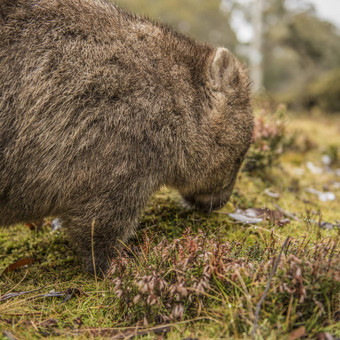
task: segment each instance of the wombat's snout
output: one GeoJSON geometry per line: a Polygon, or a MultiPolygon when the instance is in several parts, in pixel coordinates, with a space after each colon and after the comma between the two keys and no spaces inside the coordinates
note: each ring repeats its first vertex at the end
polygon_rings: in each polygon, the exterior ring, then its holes
{"type": "Polygon", "coordinates": [[[218,188],[218,184],[212,185],[210,186],[210,190],[205,190],[198,193],[192,193],[183,191],[181,192],[184,202],[184,206],[190,209],[195,209],[200,210],[205,212],[209,212],[220,209],[227,203],[233,191],[239,169],[242,163],[241,161],[238,161],[236,165],[233,167],[231,176],[228,176],[229,180],[225,186],[218,188]],[[214,189],[211,190],[212,186],[214,189]]]}
{"type": "Polygon", "coordinates": [[[195,209],[200,210],[204,212],[209,212],[220,209],[227,203],[231,195],[232,191],[231,190],[227,190],[220,193],[194,195],[190,196],[184,196],[183,198],[184,202],[184,206],[191,209],[195,209]]]}

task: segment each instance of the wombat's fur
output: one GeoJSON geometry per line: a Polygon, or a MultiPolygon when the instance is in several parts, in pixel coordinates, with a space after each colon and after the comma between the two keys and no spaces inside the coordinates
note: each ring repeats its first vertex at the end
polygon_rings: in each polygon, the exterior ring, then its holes
{"type": "Polygon", "coordinates": [[[9,225],[24,221],[37,220],[45,216],[58,216],[89,271],[93,271],[91,245],[92,239],[97,269],[105,270],[113,249],[133,235],[139,217],[150,195],[164,184],[178,189],[188,204],[207,211],[222,207],[230,197],[240,165],[250,144],[253,128],[253,118],[249,99],[248,80],[241,66],[228,50],[200,44],[162,25],[129,14],[101,0],[0,0],[0,225],[9,225]],[[94,220],[94,235],[91,239],[91,225],[94,220]]]}

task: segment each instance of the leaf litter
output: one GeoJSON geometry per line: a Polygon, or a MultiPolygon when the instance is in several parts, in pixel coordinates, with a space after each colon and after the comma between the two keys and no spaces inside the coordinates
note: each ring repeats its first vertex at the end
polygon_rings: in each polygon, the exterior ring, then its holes
{"type": "Polygon", "coordinates": [[[36,262],[36,259],[31,257],[30,258],[26,258],[18,260],[13,263],[7,267],[5,269],[0,276],[4,274],[15,270],[19,268],[25,267],[32,264],[36,262]]]}
{"type": "Polygon", "coordinates": [[[278,210],[272,210],[268,208],[249,208],[244,210],[240,209],[237,209],[236,212],[228,214],[231,218],[239,222],[246,224],[255,224],[263,222],[265,219],[276,225],[282,226],[290,222],[290,219],[285,217],[282,211],[278,210]]]}
{"type": "Polygon", "coordinates": [[[279,198],[280,196],[278,193],[271,191],[267,188],[266,190],[265,188],[264,194],[269,197],[274,198],[279,198]]]}

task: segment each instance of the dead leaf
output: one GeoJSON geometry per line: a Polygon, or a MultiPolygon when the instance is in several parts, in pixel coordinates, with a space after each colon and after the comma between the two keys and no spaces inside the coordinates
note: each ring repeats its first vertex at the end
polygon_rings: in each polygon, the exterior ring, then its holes
{"type": "Polygon", "coordinates": [[[310,162],[310,161],[306,163],[306,166],[310,172],[317,175],[321,175],[323,173],[323,169],[319,167],[314,165],[315,164],[314,163],[310,162]]]}
{"type": "Polygon", "coordinates": [[[58,324],[59,320],[55,319],[48,319],[46,320],[45,320],[39,323],[38,326],[41,327],[48,328],[52,328],[58,326],[58,324]]]}
{"type": "Polygon", "coordinates": [[[274,224],[276,224],[281,220],[285,217],[284,216],[281,212],[277,210],[273,210],[266,208],[262,208],[258,211],[263,214],[259,216],[261,216],[265,219],[268,220],[274,224]]]}
{"type": "Polygon", "coordinates": [[[335,194],[332,192],[321,192],[313,188],[306,188],[305,191],[312,194],[317,195],[320,201],[325,202],[330,201],[334,201],[336,198],[335,194]]]}
{"type": "Polygon", "coordinates": [[[264,219],[260,218],[251,217],[242,212],[239,212],[238,209],[236,213],[232,213],[228,214],[233,219],[246,224],[254,224],[262,222],[263,220],[264,219]]]}
{"type": "Polygon", "coordinates": [[[274,198],[279,198],[280,196],[278,193],[270,191],[269,189],[265,189],[264,191],[265,192],[263,193],[269,197],[274,198]]]}
{"type": "Polygon", "coordinates": [[[299,339],[304,336],[306,335],[306,331],[305,326],[302,326],[298,328],[291,332],[289,336],[289,340],[294,340],[299,339]]]}
{"type": "Polygon", "coordinates": [[[78,317],[73,320],[73,324],[79,328],[80,327],[83,325],[83,322],[81,318],[79,317],[78,317]]]}
{"type": "Polygon", "coordinates": [[[319,222],[319,226],[323,229],[329,230],[333,230],[336,227],[340,227],[340,224],[335,224],[328,222],[324,221],[320,223],[319,222]]]}
{"type": "Polygon", "coordinates": [[[2,273],[1,275],[8,272],[14,271],[14,270],[22,267],[25,266],[32,264],[37,260],[33,258],[23,258],[25,259],[21,259],[8,266],[2,273]]]}
{"type": "Polygon", "coordinates": [[[289,218],[284,218],[286,219],[283,219],[279,221],[278,222],[277,224],[282,227],[286,224],[289,224],[290,222],[289,218]]]}
{"type": "Polygon", "coordinates": [[[334,189],[340,189],[340,182],[333,182],[332,185],[334,189]]]}
{"type": "Polygon", "coordinates": [[[42,229],[43,225],[45,224],[45,220],[43,219],[39,219],[41,220],[31,221],[24,224],[31,230],[38,230],[42,229]]]}
{"type": "Polygon", "coordinates": [[[326,166],[330,166],[332,164],[332,160],[330,156],[326,154],[324,154],[323,156],[322,154],[322,159],[321,159],[323,164],[326,166]]]}
{"type": "Polygon", "coordinates": [[[282,212],[278,210],[273,210],[266,208],[251,208],[244,210],[239,209],[234,213],[228,215],[232,218],[240,222],[247,224],[254,224],[262,222],[263,220],[267,220],[275,224],[282,226],[290,222],[290,219],[284,219],[284,216],[282,212]]]}
{"type": "Polygon", "coordinates": [[[277,210],[284,216],[288,218],[293,219],[296,221],[300,221],[300,219],[294,214],[290,212],[288,212],[282,209],[279,205],[276,204],[274,205],[277,210]]]}
{"type": "Polygon", "coordinates": [[[55,218],[51,223],[51,227],[52,231],[55,231],[62,228],[62,223],[61,219],[57,218],[55,218]]]}
{"type": "Polygon", "coordinates": [[[81,291],[77,288],[69,288],[63,293],[67,295],[66,296],[65,299],[59,304],[65,303],[71,299],[71,298],[75,296],[86,295],[85,293],[81,291]]]}
{"type": "Polygon", "coordinates": [[[319,333],[316,335],[316,339],[319,340],[335,340],[338,338],[333,337],[330,333],[326,332],[322,332],[324,333],[319,333]]]}

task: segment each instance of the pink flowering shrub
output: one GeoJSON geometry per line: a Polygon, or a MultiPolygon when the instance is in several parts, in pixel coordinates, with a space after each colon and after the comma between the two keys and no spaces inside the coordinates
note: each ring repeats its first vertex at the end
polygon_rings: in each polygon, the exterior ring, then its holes
{"type": "MultiPolygon", "coordinates": [[[[273,236],[264,249],[257,243],[251,246],[244,242],[226,242],[214,236],[207,236],[202,231],[196,232],[186,229],[182,238],[169,241],[164,239],[159,242],[149,239],[145,234],[140,245],[128,251],[123,251],[113,260],[107,279],[112,282],[112,288],[116,301],[118,322],[128,321],[137,325],[174,322],[206,315],[211,311],[217,309],[225,310],[225,306],[233,305],[240,325],[251,324],[254,317],[254,307],[263,292],[277,255],[281,247],[281,242],[273,236]]],[[[337,264],[336,243],[333,239],[321,240],[317,244],[291,239],[282,257],[272,284],[272,290],[268,297],[267,311],[278,315],[289,303],[292,295],[297,302],[296,311],[305,310],[304,314],[299,317],[303,321],[316,305],[326,304],[324,293],[339,288],[340,274],[337,264]],[[322,284],[323,290],[315,288],[322,284]],[[274,299],[275,303],[269,303],[274,299]]],[[[331,293],[330,304],[337,303],[331,293]]]]}
{"type": "Polygon", "coordinates": [[[285,107],[286,106],[280,105],[273,114],[267,109],[263,108],[255,117],[255,124],[253,136],[253,143],[246,157],[244,168],[244,170],[249,172],[270,167],[275,164],[279,157],[292,142],[292,139],[287,136],[287,128],[290,121],[290,117],[287,114],[285,107]]]}

